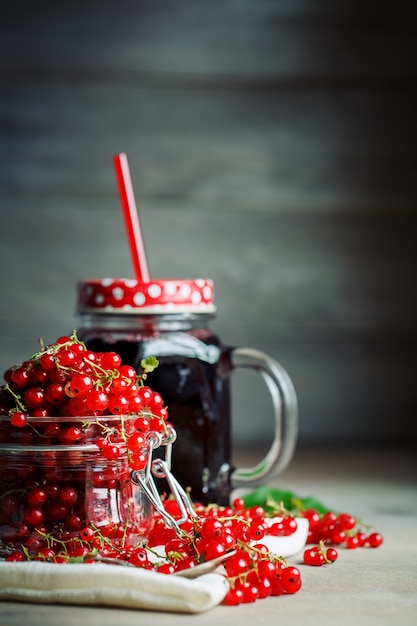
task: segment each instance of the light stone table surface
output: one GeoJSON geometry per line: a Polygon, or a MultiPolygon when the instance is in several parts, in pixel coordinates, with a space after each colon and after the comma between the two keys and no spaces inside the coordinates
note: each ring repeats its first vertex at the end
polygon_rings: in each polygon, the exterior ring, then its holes
{"type": "MultiPolygon", "coordinates": [[[[203,614],[185,615],[95,607],[42,605],[6,602],[0,603],[0,624],[6,626],[71,626],[83,624],[90,626],[176,625],[191,624],[199,626],[235,624],[256,626],[278,624],[310,626],[345,625],[383,626],[394,623],[403,626],[417,625],[417,471],[415,450],[367,450],[301,449],[296,451],[290,466],[272,483],[282,488],[292,490],[301,496],[313,495],[331,508],[347,511],[376,527],[384,536],[384,543],[379,549],[339,550],[339,559],[332,565],[319,568],[304,566],[300,563],[301,553],[289,560],[300,567],[304,585],[298,594],[260,600],[253,604],[234,607],[219,606],[203,614]]],[[[240,451],[235,454],[235,463],[251,465],[261,458],[262,451],[240,451]]]]}

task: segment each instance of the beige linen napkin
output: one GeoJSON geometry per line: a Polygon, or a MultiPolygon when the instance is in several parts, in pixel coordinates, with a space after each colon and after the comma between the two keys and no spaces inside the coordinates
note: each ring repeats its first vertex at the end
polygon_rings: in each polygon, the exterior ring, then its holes
{"type": "Polygon", "coordinates": [[[59,564],[31,561],[29,562],[0,562],[0,600],[8,600],[45,603],[109,606],[172,612],[197,613],[206,611],[221,603],[225,596],[228,588],[226,580],[221,574],[215,573],[206,574],[194,579],[187,579],[171,575],[161,574],[141,568],[133,568],[98,563],[92,564],[59,564]]]}

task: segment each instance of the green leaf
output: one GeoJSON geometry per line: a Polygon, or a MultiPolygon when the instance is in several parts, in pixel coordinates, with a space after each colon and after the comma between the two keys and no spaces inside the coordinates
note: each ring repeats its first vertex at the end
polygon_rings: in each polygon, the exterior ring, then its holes
{"type": "Polygon", "coordinates": [[[272,513],[277,509],[280,504],[287,510],[291,512],[301,512],[309,508],[314,508],[321,514],[327,511],[331,510],[321,502],[312,496],[302,497],[295,493],[287,490],[282,490],[264,485],[244,495],[243,499],[247,508],[258,505],[262,506],[267,513],[272,513]]]}
{"type": "Polygon", "coordinates": [[[154,356],[149,356],[141,360],[141,367],[143,370],[145,374],[147,374],[152,372],[158,367],[159,363],[158,359],[154,356]]]}

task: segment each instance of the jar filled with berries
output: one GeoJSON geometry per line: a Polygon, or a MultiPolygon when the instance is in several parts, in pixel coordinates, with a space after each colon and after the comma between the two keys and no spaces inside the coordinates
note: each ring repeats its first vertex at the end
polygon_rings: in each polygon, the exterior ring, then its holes
{"type": "Polygon", "coordinates": [[[0,557],[16,560],[38,559],[58,562],[74,560],[118,559],[129,560],[145,543],[155,521],[152,504],[137,481],[131,480],[131,472],[145,472],[152,460],[153,451],[170,438],[171,431],[162,397],[145,384],[147,373],[156,365],[153,359],[144,360],[141,374],[129,366],[125,366],[117,353],[98,353],[86,348],[75,333],[71,336],[60,337],[55,344],[44,346],[28,360],[10,368],[4,373],[4,383],[0,388],[0,471],[2,478],[0,489],[0,557]]]}

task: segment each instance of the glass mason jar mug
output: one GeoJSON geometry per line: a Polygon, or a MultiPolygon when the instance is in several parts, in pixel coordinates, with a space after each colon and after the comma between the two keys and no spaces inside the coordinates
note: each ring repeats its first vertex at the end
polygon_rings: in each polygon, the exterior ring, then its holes
{"type": "Polygon", "coordinates": [[[298,423],[297,399],[293,385],[285,369],[265,353],[248,348],[227,346],[210,330],[209,323],[215,314],[213,282],[209,279],[153,280],[148,283],[141,283],[132,279],[115,279],[111,278],[85,281],[78,283],[77,313],[78,317],[77,335],[93,351],[116,351],[126,363],[140,370],[142,358],[155,355],[160,364],[148,377],[149,385],[161,394],[167,404],[169,417],[178,436],[172,456],[172,469],[180,484],[189,490],[195,502],[227,504],[232,489],[241,486],[251,487],[261,484],[286,467],[292,457],[296,442],[298,423]],[[275,427],[270,448],[264,459],[255,467],[246,469],[233,467],[231,463],[231,430],[232,426],[230,387],[231,376],[237,368],[248,368],[258,371],[264,379],[272,400],[275,418],[275,427]]]}

